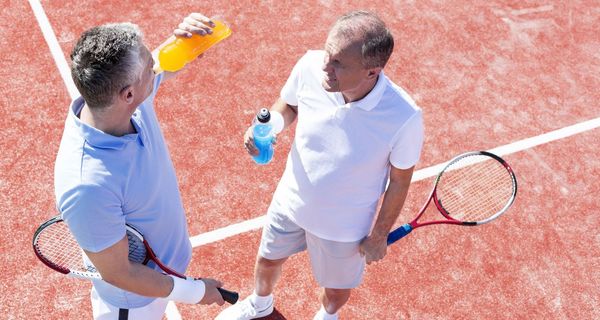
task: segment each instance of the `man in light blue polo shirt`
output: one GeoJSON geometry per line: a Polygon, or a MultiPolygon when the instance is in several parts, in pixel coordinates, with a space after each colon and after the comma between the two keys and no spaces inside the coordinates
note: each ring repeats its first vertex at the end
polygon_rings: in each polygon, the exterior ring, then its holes
{"type": "MultiPolygon", "coordinates": [[[[223,284],[213,279],[185,280],[163,274],[155,264],[141,265],[129,261],[125,223],[132,225],[144,235],[162,262],[179,273],[184,273],[191,258],[191,245],[175,172],[153,106],[154,97],[161,83],[175,74],[166,72],[156,75],[153,70],[154,61],[151,53],[143,43],[142,35],[137,26],[129,23],[120,23],[95,27],[84,32],[73,49],[71,73],[74,81],[82,96],[74,100],[70,106],[55,166],[55,191],[57,207],[85,254],[84,260],[99,271],[103,279],[95,281],[91,294],[94,319],[162,319],[168,301],[207,304],[223,304],[223,300],[217,289],[223,284]]],[[[189,15],[175,31],[174,36],[190,37],[192,32],[203,36],[214,27],[214,23],[202,15],[195,13],[189,15]]]]}
{"type": "MultiPolygon", "coordinates": [[[[272,312],[274,303],[272,293],[282,271],[282,266],[289,256],[304,250],[308,251],[313,274],[322,289],[320,310],[314,315],[315,320],[338,319],[338,311],[347,301],[352,290],[360,284],[366,264],[382,259],[386,253],[386,239],[405,201],[414,168],[419,158],[423,140],[422,112],[404,90],[390,81],[382,71],[393,50],[393,38],[384,23],[372,12],[356,11],[347,14],[338,19],[329,33],[324,50],[308,51],[296,64],[281,91],[280,98],[270,109],[280,112],[285,120],[285,127],[296,121],[295,135],[284,172],[267,213],[268,222],[264,228],[255,268],[255,291],[248,298],[226,309],[218,316],[217,320],[244,320],[264,317],[272,312]],[[382,194],[384,199],[378,213],[377,208],[382,194]]],[[[245,145],[251,156],[258,153],[248,129],[244,138],[245,145]]]]}

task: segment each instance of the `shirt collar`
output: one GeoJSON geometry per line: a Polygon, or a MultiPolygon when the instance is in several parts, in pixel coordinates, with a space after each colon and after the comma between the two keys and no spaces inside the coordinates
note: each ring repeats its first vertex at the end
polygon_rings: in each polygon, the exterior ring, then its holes
{"type": "Polygon", "coordinates": [[[125,136],[118,137],[108,134],[89,125],[81,121],[77,116],[81,111],[84,105],[84,101],[81,96],[73,101],[69,109],[69,113],[68,120],[77,131],[81,137],[82,137],[91,145],[98,148],[120,150],[124,149],[128,143],[136,141],[139,139],[141,144],[144,145],[144,135],[139,133],[143,131],[136,116],[132,117],[132,123],[138,133],[123,135],[125,136]]]}
{"type": "Polygon", "coordinates": [[[365,97],[360,100],[348,103],[348,107],[357,107],[362,109],[366,111],[370,111],[378,104],[381,99],[386,88],[388,83],[387,78],[382,70],[378,76],[378,80],[373,88],[365,97]]]}

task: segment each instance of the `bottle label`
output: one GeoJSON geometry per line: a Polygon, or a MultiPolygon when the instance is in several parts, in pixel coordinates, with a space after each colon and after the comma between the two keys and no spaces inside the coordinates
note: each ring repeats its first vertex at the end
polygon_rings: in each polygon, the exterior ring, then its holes
{"type": "Polygon", "coordinates": [[[254,143],[259,152],[258,156],[253,156],[254,161],[259,164],[266,164],[270,162],[272,158],[274,152],[272,143],[273,141],[273,136],[271,133],[272,127],[268,124],[259,124],[254,125],[253,131],[253,135],[254,143]]]}

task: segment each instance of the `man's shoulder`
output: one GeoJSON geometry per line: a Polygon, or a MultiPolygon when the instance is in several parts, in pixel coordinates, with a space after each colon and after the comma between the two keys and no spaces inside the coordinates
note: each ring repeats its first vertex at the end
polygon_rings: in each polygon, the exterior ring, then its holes
{"type": "Polygon", "coordinates": [[[386,76],[387,80],[387,86],[382,101],[386,101],[386,102],[401,108],[406,112],[408,112],[412,114],[416,113],[421,112],[421,108],[417,104],[411,95],[403,88],[399,85],[394,82],[386,76]]]}
{"type": "Polygon", "coordinates": [[[325,53],[323,50],[307,50],[305,54],[299,59],[297,65],[301,67],[303,69],[313,68],[316,66],[320,67],[321,63],[322,64],[325,53]]]}
{"type": "Polygon", "coordinates": [[[322,72],[321,68],[323,61],[325,52],[321,50],[308,50],[297,62],[293,72],[299,81],[299,83],[312,83],[310,84],[320,83],[320,78],[319,73],[322,72]]]}
{"type": "Polygon", "coordinates": [[[323,50],[307,50],[303,57],[303,58],[308,59],[316,59],[323,58],[325,54],[325,51],[323,50]]]}

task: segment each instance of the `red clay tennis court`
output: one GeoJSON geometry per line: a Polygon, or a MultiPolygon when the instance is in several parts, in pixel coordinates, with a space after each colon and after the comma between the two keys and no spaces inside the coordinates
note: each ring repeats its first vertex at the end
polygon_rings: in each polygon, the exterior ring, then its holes
{"type": "MultiPolygon", "coordinates": [[[[423,228],[389,248],[386,259],[368,267],[365,279],[340,314],[342,319],[600,319],[600,200],[600,159],[600,37],[600,4],[595,1],[369,1],[171,1],[28,1],[5,1],[0,26],[2,77],[0,101],[0,198],[3,205],[4,228],[0,244],[2,264],[0,300],[1,319],[91,319],[89,296],[90,283],[66,278],[41,264],[31,250],[32,233],[40,223],[55,214],[53,193],[53,167],[70,98],[75,92],[64,80],[67,57],[82,30],[105,22],[128,21],[137,23],[144,32],[147,45],[152,48],[163,42],[182,17],[193,11],[224,16],[234,30],[232,35],[158,91],[156,107],[177,173],[195,250],[188,274],[218,278],[244,296],[251,293],[254,260],[260,236],[260,224],[282,171],[293,135],[288,131],[280,136],[273,164],[257,167],[243,149],[242,135],[255,111],[274,102],[293,65],[307,49],[322,49],[327,31],[337,16],[359,7],[376,11],[394,32],[396,47],[385,74],[410,92],[425,113],[426,139],[417,174],[398,225],[409,221],[427,196],[433,180],[427,170],[462,152],[473,150],[495,150],[511,164],[519,180],[519,195],[509,212],[493,223],[477,228],[445,226],[423,228]]],[[[289,259],[275,294],[277,312],[268,319],[310,319],[319,307],[317,285],[309,273],[306,253],[289,259]]],[[[222,308],[176,304],[168,309],[167,319],[212,319],[222,308]]]]}

